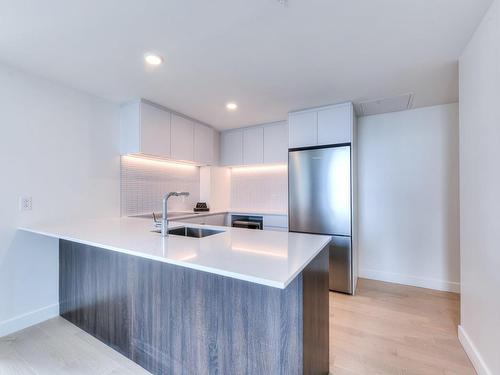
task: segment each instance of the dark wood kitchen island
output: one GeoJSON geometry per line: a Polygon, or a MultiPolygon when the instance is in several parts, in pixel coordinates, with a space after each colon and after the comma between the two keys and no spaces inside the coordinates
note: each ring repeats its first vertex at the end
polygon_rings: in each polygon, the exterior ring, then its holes
{"type": "Polygon", "coordinates": [[[117,219],[116,223],[105,227],[114,234],[89,236],[91,224],[83,224],[83,231],[72,228],[22,228],[33,232],[59,238],[59,261],[60,315],[140,365],[155,374],[328,374],[329,339],[328,278],[328,236],[320,236],[216,227],[223,232],[204,238],[189,238],[172,235],[165,239],[147,230],[147,221],[142,219],[117,219]],[[135,239],[132,235],[142,233],[137,227],[144,229],[144,241],[135,239]]]}

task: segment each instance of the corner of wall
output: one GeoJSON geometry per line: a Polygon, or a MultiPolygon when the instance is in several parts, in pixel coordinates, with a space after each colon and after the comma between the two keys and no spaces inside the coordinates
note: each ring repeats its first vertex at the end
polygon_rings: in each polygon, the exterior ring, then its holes
{"type": "Polygon", "coordinates": [[[466,353],[473,365],[478,375],[493,375],[493,373],[488,367],[474,344],[470,338],[462,325],[458,325],[458,337],[460,342],[466,353]]]}

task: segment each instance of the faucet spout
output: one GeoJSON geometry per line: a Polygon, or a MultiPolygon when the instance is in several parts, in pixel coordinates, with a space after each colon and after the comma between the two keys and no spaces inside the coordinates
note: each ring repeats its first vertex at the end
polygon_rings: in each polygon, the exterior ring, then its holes
{"type": "Polygon", "coordinates": [[[163,208],[162,223],[161,234],[164,238],[168,236],[168,199],[173,196],[188,196],[191,194],[188,192],[170,192],[166,194],[165,194],[163,198],[163,208]]]}

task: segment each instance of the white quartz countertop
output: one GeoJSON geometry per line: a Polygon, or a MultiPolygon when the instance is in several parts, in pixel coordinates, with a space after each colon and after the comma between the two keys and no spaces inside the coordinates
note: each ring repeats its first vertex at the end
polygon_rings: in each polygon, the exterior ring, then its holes
{"type": "Polygon", "coordinates": [[[202,239],[171,235],[165,238],[158,233],[153,233],[151,220],[140,218],[112,218],[80,221],[73,221],[69,223],[51,223],[35,224],[18,228],[24,231],[75,242],[150,259],[264,285],[284,289],[314,258],[327,244],[330,240],[329,236],[223,227],[189,224],[172,221],[168,227],[173,228],[181,226],[198,227],[225,231],[202,239]]]}

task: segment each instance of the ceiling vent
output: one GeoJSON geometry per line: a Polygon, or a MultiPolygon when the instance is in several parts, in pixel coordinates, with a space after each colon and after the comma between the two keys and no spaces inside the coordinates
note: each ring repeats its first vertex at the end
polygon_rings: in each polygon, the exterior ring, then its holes
{"type": "Polygon", "coordinates": [[[356,105],[356,109],[359,116],[366,116],[394,112],[407,110],[412,108],[414,93],[409,93],[403,95],[387,98],[380,99],[361,102],[356,105]]]}

